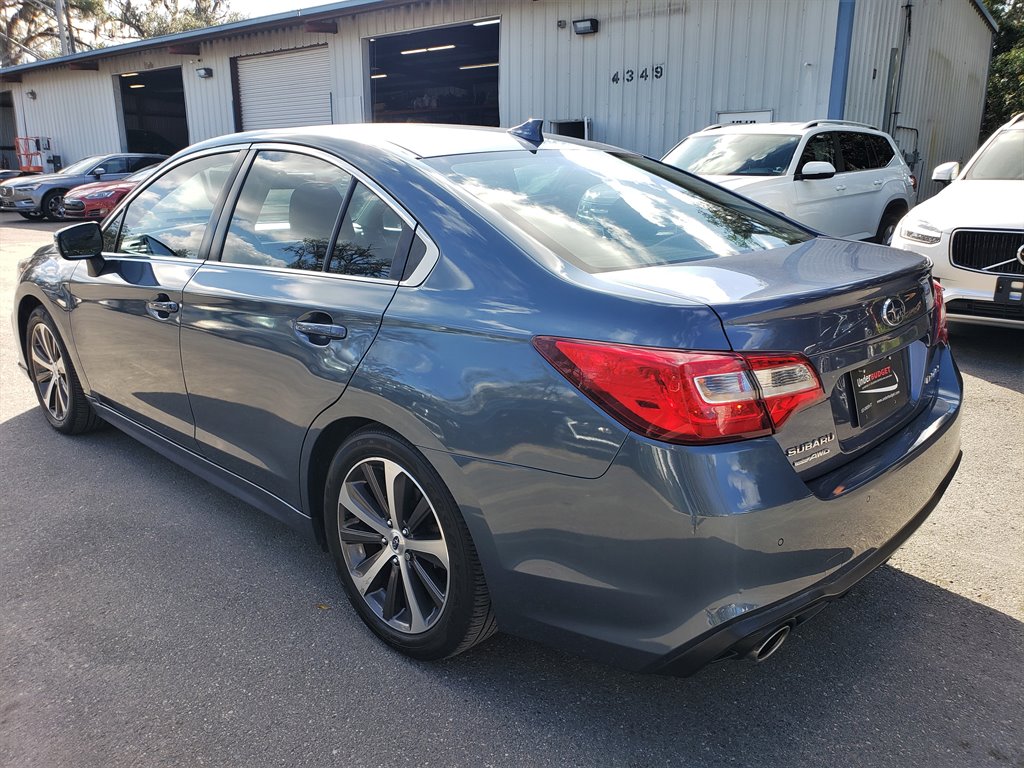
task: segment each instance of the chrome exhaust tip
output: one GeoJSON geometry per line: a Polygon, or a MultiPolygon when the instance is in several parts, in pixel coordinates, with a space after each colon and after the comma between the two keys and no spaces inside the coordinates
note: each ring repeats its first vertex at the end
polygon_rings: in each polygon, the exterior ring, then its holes
{"type": "Polygon", "coordinates": [[[754,646],[746,656],[755,662],[760,663],[766,660],[776,652],[785,642],[790,632],[790,625],[784,624],[769,634],[759,643],[754,646]]]}

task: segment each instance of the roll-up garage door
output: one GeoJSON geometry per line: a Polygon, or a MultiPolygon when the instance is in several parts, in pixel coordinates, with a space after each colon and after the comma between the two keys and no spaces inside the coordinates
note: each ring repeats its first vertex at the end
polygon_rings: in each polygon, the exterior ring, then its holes
{"type": "Polygon", "coordinates": [[[332,122],[330,60],[327,45],[270,54],[237,58],[238,96],[243,130],[327,124],[332,122]]]}

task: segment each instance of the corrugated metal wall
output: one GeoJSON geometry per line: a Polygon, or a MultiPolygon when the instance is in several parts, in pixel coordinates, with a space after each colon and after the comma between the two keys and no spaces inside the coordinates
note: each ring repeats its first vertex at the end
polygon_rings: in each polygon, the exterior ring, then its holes
{"type": "Polygon", "coordinates": [[[933,167],[948,160],[966,161],[978,146],[992,36],[992,31],[970,0],[911,0],[911,21],[908,40],[904,43],[906,0],[857,0],[845,117],[892,129],[893,135],[906,153],[920,152],[920,159],[914,170],[921,182],[919,201],[929,197],[941,188],[929,180],[933,167]],[[894,123],[886,113],[886,80],[892,48],[899,48],[904,54],[903,75],[898,102],[889,111],[898,111],[894,123]]]}
{"type": "Polygon", "coordinates": [[[339,18],[338,35],[310,34],[294,29],[257,33],[201,45],[201,57],[172,55],[159,50],[102,60],[98,72],[59,70],[26,73],[24,85],[38,92],[38,100],[27,104],[25,117],[29,133],[54,134],[66,163],[92,153],[118,150],[119,130],[114,77],[121,72],[182,66],[190,136],[195,141],[235,130],[229,58],[327,43],[332,53],[335,122],[367,120],[365,38],[497,16],[502,17],[500,49],[500,100],[502,125],[512,125],[534,116],[550,119],[593,118],[593,138],[659,156],[683,136],[716,120],[718,111],[774,109],[775,119],[809,119],[826,113],[838,0],[543,0],[534,3],[517,0],[425,0],[339,18]],[[573,34],[572,19],[597,17],[601,31],[588,37],[573,34]],[[196,66],[212,67],[215,76],[202,81],[192,72],[196,66]],[[654,68],[661,66],[662,77],[654,78],[654,68]]]}
{"type": "MultiPolygon", "coordinates": [[[[35,89],[37,101],[22,100],[26,131],[55,137],[66,163],[91,153],[115,150],[120,137],[115,78],[118,73],[182,65],[190,138],[195,141],[235,130],[230,58],[324,44],[330,48],[334,122],[368,120],[367,38],[500,16],[500,105],[502,125],[512,125],[531,117],[554,119],[592,118],[593,138],[658,156],[685,135],[715,121],[719,111],[774,110],[774,120],[809,120],[827,114],[839,0],[422,0],[338,17],[339,34],[312,34],[293,28],[248,34],[201,45],[201,56],[180,56],[158,51],[119,56],[101,61],[98,72],[59,69],[25,74],[22,90],[35,89]],[[601,22],[598,34],[579,37],[572,32],[571,20],[593,17],[601,22]],[[199,66],[213,68],[213,78],[200,80],[192,71],[199,66]]],[[[946,159],[965,159],[976,146],[990,42],[989,30],[969,0],[914,0],[914,19],[901,94],[899,124],[917,128],[923,163],[917,167],[926,195],[935,189],[927,180],[932,166],[946,159]]],[[[903,0],[857,0],[845,116],[875,124],[882,123],[889,50],[901,46],[903,0]]],[[[901,129],[896,135],[904,149],[913,150],[913,133],[901,129]]]]}

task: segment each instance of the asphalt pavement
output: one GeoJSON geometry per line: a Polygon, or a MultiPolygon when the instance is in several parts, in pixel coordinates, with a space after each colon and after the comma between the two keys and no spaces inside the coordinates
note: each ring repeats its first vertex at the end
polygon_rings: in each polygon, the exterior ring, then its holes
{"type": "Polygon", "coordinates": [[[952,343],[966,381],[962,467],[937,510],[895,557],[840,601],[797,630],[785,646],[765,664],[730,662],[709,667],[690,680],[633,675],[503,635],[456,659],[430,665],[407,660],[378,643],[349,607],[326,554],[294,531],[205,483],[112,428],[78,438],[61,437],[46,425],[26,377],[17,368],[10,324],[16,263],[58,228],[0,216],[0,765],[15,768],[71,766],[670,766],[1024,766],[1024,332],[954,325],[952,343]]]}

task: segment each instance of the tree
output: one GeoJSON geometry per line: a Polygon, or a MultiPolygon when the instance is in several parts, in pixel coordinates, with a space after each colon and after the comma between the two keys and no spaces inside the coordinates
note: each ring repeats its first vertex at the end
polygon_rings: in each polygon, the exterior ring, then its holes
{"type": "MultiPolygon", "coordinates": [[[[37,58],[46,58],[61,55],[61,47],[58,24],[52,0],[0,0],[0,66],[10,66],[37,58]]],[[[64,19],[74,50],[87,50],[95,46],[88,41],[97,37],[105,17],[103,0],[65,0],[64,19]]]]}
{"type": "MultiPolygon", "coordinates": [[[[64,0],[65,25],[69,31],[73,51],[88,50],[131,40],[148,38],[240,20],[245,16],[230,11],[229,0],[64,0]]],[[[9,66],[40,58],[50,58],[62,54],[54,0],[0,0],[0,65],[9,66]]]]}
{"type": "Polygon", "coordinates": [[[995,38],[986,95],[986,106],[982,129],[982,138],[986,137],[1016,114],[1024,112],[1024,0],[985,0],[999,26],[999,31],[995,38]]]}

